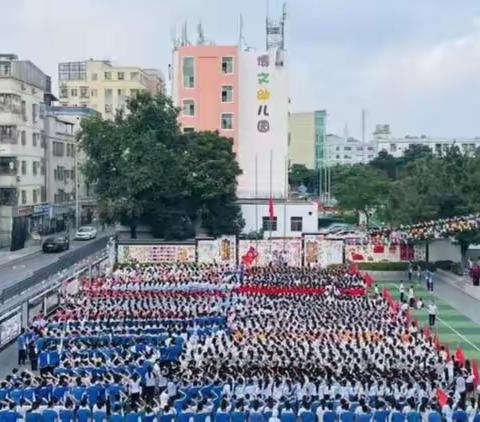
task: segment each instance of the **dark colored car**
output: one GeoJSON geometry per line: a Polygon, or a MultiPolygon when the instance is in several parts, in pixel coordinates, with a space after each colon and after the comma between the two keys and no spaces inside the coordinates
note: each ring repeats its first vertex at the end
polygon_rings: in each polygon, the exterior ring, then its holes
{"type": "Polygon", "coordinates": [[[69,249],[69,238],[65,236],[60,236],[56,237],[50,237],[45,240],[42,246],[43,252],[57,252],[64,251],[69,249]]]}

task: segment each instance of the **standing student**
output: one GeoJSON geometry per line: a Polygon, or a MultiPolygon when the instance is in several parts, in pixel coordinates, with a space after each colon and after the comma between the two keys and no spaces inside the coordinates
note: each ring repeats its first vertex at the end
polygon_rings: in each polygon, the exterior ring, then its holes
{"type": "Polygon", "coordinates": [[[36,371],[38,367],[38,355],[36,346],[35,341],[31,339],[28,344],[28,355],[30,362],[32,371],[36,371]]]}
{"type": "Polygon", "coordinates": [[[432,300],[427,307],[428,312],[429,324],[430,327],[434,327],[435,326],[438,309],[436,305],[432,300]]]}
{"type": "Polygon", "coordinates": [[[410,309],[415,307],[415,293],[413,287],[413,285],[412,284],[409,288],[408,293],[408,301],[410,309]]]}
{"type": "Polygon", "coordinates": [[[413,273],[413,265],[412,261],[410,261],[408,267],[408,279],[410,283],[412,281],[413,273]]]}
{"type": "Polygon", "coordinates": [[[22,329],[22,334],[18,337],[16,341],[18,349],[18,365],[25,365],[27,354],[27,350],[26,337],[22,329]]]}
{"type": "Polygon", "coordinates": [[[399,289],[400,295],[400,299],[401,303],[404,303],[405,301],[405,287],[403,281],[401,281],[400,284],[399,289]]]}
{"type": "Polygon", "coordinates": [[[432,271],[429,271],[428,274],[427,283],[427,287],[428,291],[433,292],[434,290],[434,281],[433,276],[434,276],[432,271]]]}

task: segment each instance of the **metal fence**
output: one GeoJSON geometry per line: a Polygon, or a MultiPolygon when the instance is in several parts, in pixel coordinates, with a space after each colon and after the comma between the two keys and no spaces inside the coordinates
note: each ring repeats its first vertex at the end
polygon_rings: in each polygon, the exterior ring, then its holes
{"type": "Polygon", "coordinates": [[[105,249],[109,241],[109,237],[103,237],[91,242],[83,247],[73,251],[61,257],[58,261],[48,265],[34,272],[31,276],[0,291],[0,304],[3,304],[20,294],[40,284],[53,284],[61,278],[66,278],[77,271],[82,266],[88,265],[88,260],[98,260],[99,255],[106,255],[105,249]]]}

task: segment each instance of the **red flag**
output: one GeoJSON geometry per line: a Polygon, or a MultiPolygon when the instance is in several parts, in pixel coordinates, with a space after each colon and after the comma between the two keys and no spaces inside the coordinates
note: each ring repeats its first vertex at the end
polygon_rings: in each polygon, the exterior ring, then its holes
{"type": "Polygon", "coordinates": [[[437,390],[437,399],[440,405],[443,406],[447,403],[448,399],[448,395],[446,394],[444,390],[439,387],[437,390]]]}
{"type": "Polygon", "coordinates": [[[472,370],[474,378],[474,382],[476,386],[477,385],[480,384],[480,375],[479,371],[478,364],[477,360],[473,360],[472,365],[472,370]]]}
{"type": "Polygon", "coordinates": [[[423,328],[423,333],[425,337],[430,337],[430,330],[428,325],[425,325],[423,328]]]}
{"type": "Polygon", "coordinates": [[[270,197],[269,200],[268,204],[269,208],[269,218],[272,219],[273,219],[275,215],[274,210],[274,205],[272,197],[270,197]]]}
{"type": "Polygon", "coordinates": [[[465,357],[463,351],[459,345],[458,345],[455,352],[455,359],[463,366],[461,367],[465,366],[465,357]]]}

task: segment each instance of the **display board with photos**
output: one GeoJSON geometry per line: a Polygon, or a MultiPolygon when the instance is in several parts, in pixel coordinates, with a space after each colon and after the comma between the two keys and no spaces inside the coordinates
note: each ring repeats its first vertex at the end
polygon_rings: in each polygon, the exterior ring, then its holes
{"type": "Polygon", "coordinates": [[[200,239],[197,243],[197,247],[198,263],[214,263],[232,266],[236,266],[236,236],[232,235],[230,236],[224,236],[214,239],[200,239]]]}
{"type": "Polygon", "coordinates": [[[0,348],[6,345],[17,337],[21,334],[22,322],[22,316],[21,307],[18,307],[8,312],[0,318],[0,348]]]}
{"type": "Polygon", "coordinates": [[[249,240],[239,240],[239,262],[245,262],[246,257],[252,256],[253,260],[246,261],[251,265],[262,266],[269,265],[270,263],[277,264],[285,264],[289,266],[302,266],[302,238],[287,239],[271,239],[249,240]]]}
{"type": "Polygon", "coordinates": [[[323,236],[315,235],[304,235],[304,264],[307,266],[314,266],[318,265],[325,269],[328,265],[341,264],[344,262],[343,257],[343,252],[344,244],[343,240],[331,240],[327,239],[323,236]]]}
{"type": "Polygon", "coordinates": [[[196,261],[196,244],[158,244],[156,245],[118,245],[118,262],[121,263],[133,262],[144,263],[157,263],[176,262],[187,263],[196,261]]]}

